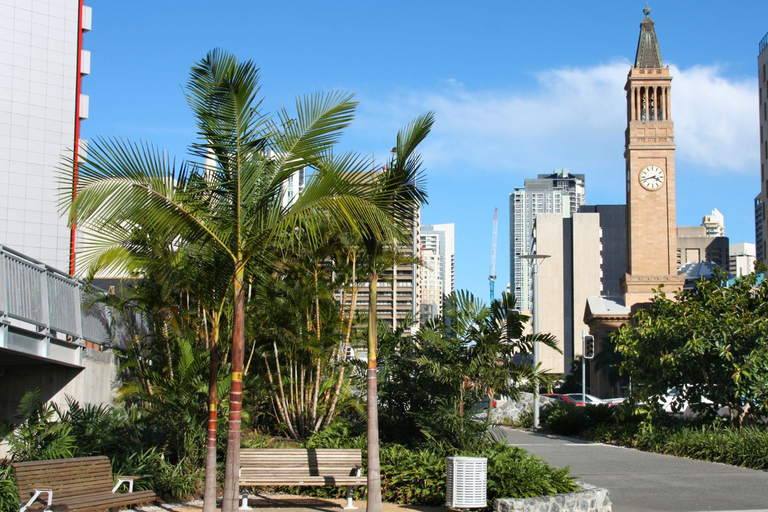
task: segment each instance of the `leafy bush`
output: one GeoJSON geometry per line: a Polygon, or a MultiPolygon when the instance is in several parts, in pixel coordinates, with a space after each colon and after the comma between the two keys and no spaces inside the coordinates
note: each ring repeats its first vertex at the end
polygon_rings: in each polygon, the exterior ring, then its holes
{"type": "Polygon", "coordinates": [[[550,431],[555,434],[569,436],[582,434],[590,424],[590,420],[585,407],[580,407],[573,403],[567,402],[558,402],[546,406],[542,411],[542,424],[550,431]]]}
{"type": "Polygon", "coordinates": [[[606,404],[599,404],[595,405],[589,405],[585,407],[589,426],[593,426],[604,425],[613,422],[616,414],[616,408],[606,404]]]}
{"type": "Polygon", "coordinates": [[[498,443],[489,445],[482,451],[473,456],[488,457],[488,502],[501,498],[525,498],[573,492],[579,489],[569,475],[569,468],[553,468],[546,464],[542,459],[532,456],[520,448],[498,443]]]}
{"type": "Polygon", "coordinates": [[[19,510],[18,496],[18,492],[14,477],[12,468],[9,461],[5,460],[0,460],[0,512],[15,512],[19,510]]]}
{"type": "Polygon", "coordinates": [[[446,471],[446,458],[444,452],[431,449],[410,450],[402,445],[388,445],[381,448],[380,454],[382,485],[382,500],[390,503],[411,504],[416,504],[424,506],[438,506],[443,504],[445,499],[446,471]]]}
{"type": "Polygon", "coordinates": [[[155,446],[142,451],[130,453],[126,456],[116,457],[112,464],[114,474],[127,474],[141,477],[135,484],[137,489],[152,489],[160,497],[169,501],[182,501],[200,494],[204,478],[204,470],[191,464],[187,459],[174,463],[167,462],[155,446]]]}

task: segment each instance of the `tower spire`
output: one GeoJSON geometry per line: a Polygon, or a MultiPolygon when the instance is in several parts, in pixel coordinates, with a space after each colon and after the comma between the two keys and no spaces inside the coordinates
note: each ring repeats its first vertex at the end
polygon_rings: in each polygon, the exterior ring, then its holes
{"type": "Polygon", "coordinates": [[[643,11],[645,17],[640,25],[640,34],[634,67],[639,68],[663,68],[662,60],[654,25],[654,21],[649,17],[651,10],[647,3],[643,11]]]}

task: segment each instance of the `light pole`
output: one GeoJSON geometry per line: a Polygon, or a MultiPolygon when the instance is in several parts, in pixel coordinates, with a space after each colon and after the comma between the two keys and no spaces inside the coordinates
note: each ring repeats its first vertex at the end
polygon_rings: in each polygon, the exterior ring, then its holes
{"type": "MultiPolygon", "coordinates": [[[[532,262],[533,284],[533,332],[534,336],[539,333],[538,314],[539,307],[538,274],[538,267],[540,261],[549,257],[549,255],[539,254],[528,254],[519,256],[532,262]]],[[[540,408],[539,399],[539,386],[538,379],[534,379],[533,414],[533,428],[538,430],[540,426],[539,415],[540,408]]],[[[539,343],[535,337],[533,345],[533,362],[534,370],[539,366],[539,343]]]]}

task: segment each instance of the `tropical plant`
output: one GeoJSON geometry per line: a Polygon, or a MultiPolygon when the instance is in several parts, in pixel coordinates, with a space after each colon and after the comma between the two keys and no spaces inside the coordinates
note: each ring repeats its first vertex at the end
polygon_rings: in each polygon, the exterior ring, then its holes
{"type": "Polygon", "coordinates": [[[60,421],[60,416],[55,404],[41,402],[41,390],[27,391],[21,399],[17,412],[14,416],[18,423],[5,429],[11,432],[6,436],[13,460],[22,461],[57,459],[72,457],[75,449],[76,441],[69,424],[60,421]]]}
{"type": "MultiPolygon", "coordinates": [[[[130,244],[139,232],[179,251],[190,245],[206,248],[216,261],[226,261],[232,300],[231,386],[223,505],[223,512],[233,512],[237,505],[237,473],[241,433],[245,337],[244,329],[246,268],[252,264],[264,269],[272,258],[270,251],[275,243],[298,243],[288,235],[299,229],[312,245],[326,226],[335,224],[349,230],[361,230],[365,236],[386,240],[400,231],[402,221],[394,215],[404,206],[391,200],[398,192],[391,188],[375,189],[366,159],[348,154],[334,156],[331,151],[342,131],[352,120],[355,104],[347,94],[319,94],[298,100],[295,117],[282,108],[275,119],[261,111],[258,70],[251,61],[239,62],[234,56],[215,49],[191,69],[187,98],[198,125],[198,142],[192,146],[199,163],[177,165],[152,145],[116,139],[92,139],[86,154],[64,172],[61,205],[73,227],[76,223],[85,234],[80,257],[87,266],[121,272],[143,271],[145,261],[137,260],[130,244]],[[297,171],[308,168],[313,170],[300,197],[286,205],[283,201],[282,185],[297,171]]],[[[205,511],[213,512],[215,496],[206,493],[205,511]]],[[[392,179],[391,186],[408,185],[392,179]]]]}
{"type": "Polygon", "coordinates": [[[467,291],[460,290],[445,300],[443,319],[421,329],[415,338],[421,349],[420,363],[429,369],[431,376],[454,391],[458,400],[460,417],[464,415],[464,409],[468,399],[475,401],[480,397],[502,395],[515,399],[519,398],[519,386],[524,380],[539,385],[541,378],[540,369],[528,364],[528,356],[533,352],[534,341],[559,351],[556,340],[551,334],[542,333],[523,335],[526,317],[515,310],[515,298],[503,292],[501,299],[493,302],[490,307],[467,291]]]}
{"type": "Polygon", "coordinates": [[[0,512],[15,512],[19,510],[18,495],[18,491],[15,480],[14,472],[9,460],[0,460],[0,512]]]}
{"type": "Polygon", "coordinates": [[[434,116],[431,112],[416,118],[398,133],[396,146],[388,163],[374,178],[377,199],[386,207],[397,228],[387,233],[367,229],[361,236],[361,243],[365,256],[369,295],[366,387],[368,432],[368,512],[381,512],[381,484],[379,447],[377,368],[378,337],[377,332],[377,290],[379,278],[385,270],[392,268],[397,262],[395,255],[401,244],[411,245],[414,225],[420,205],[426,202],[425,178],[421,171],[421,159],[416,150],[429,133],[434,122],[434,116]]]}

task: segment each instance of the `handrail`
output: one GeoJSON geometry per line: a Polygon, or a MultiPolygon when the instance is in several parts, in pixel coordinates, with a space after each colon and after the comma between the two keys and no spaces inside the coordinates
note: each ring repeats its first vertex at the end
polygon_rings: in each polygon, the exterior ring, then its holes
{"type": "Polygon", "coordinates": [[[27,256],[4,245],[0,245],[0,315],[7,323],[11,318],[30,325],[38,331],[55,338],[61,333],[68,341],[77,342],[88,341],[102,344],[109,342],[109,328],[98,317],[98,312],[92,308],[88,311],[83,311],[83,305],[85,283],[64,272],[27,256]]]}

